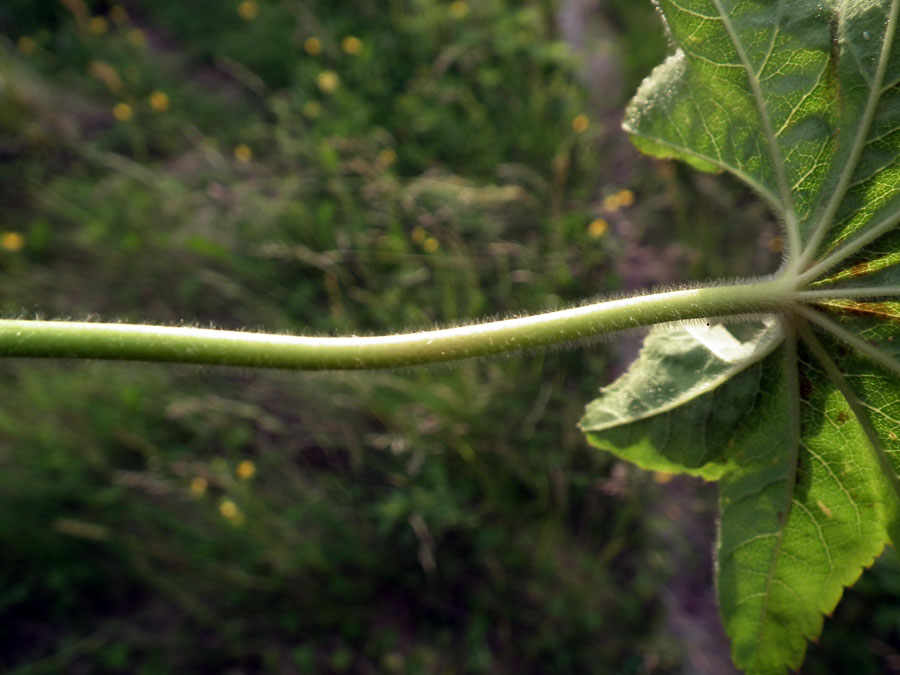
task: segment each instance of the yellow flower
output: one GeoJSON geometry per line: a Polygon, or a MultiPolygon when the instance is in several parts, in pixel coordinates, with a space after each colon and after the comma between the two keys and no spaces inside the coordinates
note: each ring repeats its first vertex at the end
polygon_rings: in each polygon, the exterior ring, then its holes
{"type": "Polygon", "coordinates": [[[307,53],[312,56],[318,55],[321,51],[321,42],[318,38],[314,37],[309,37],[304,42],[304,48],[307,53]]]}
{"type": "Polygon", "coordinates": [[[354,36],[347,36],[342,41],[342,48],[345,53],[352,55],[358,55],[362,52],[363,44],[361,40],[354,36]]]}
{"type": "Polygon", "coordinates": [[[89,64],[88,72],[91,76],[105,84],[109,91],[115,94],[119,94],[123,91],[122,82],[115,68],[108,63],[101,61],[94,61],[89,64]]]}
{"type": "Polygon", "coordinates": [[[452,18],[458,20],[467,16],[469,10],[468,3],[462,0],[456,0],[450,4],[449,11],[452,18]]]}
{"type": "Polygon", "coordinates": [[[25,244],[25,238],[20,232],[3,232],[0,236],[0,247],[11,252],[16,252],[21,250],[25,244]]]}
{"type": "Polygon", "coordinates": [[[604,218],[597,218],[589,224],[587,231],[589,236],[592,238],[601,238],[608,230],[609,224],[604,218]]]}
{"type": "Polygon", "coordinates": [[[654,481],[659,484],[665,484],[671,482],[673,478],[673,475],[661,472],[654,472],[654,481]]]}
{"type": "Polygon", "coordinates": [[[117,5],[113,7],[109,10],[109,16],[112,21],[117,24],[121,24],[125,23],[129,20],[129,16],[126,10],[122,7],[117,5]]]}
{"type": "Polygon", "coordinates": [[[314,101],[310,101],[303,105],[302,111],[305,116],[310,119],[314,119],[318,117],[321,112],[321,106],[318,102],[314,101]]]}
{"type": "Polygon", "coordinates": [[[604,198],[603,203],[603,208],[608,211],[613,212],[623,207],[628,207],[634,204],[635,197],[634,193],[630,190],[625,189],[604,198]]]}
{"type": "Polygon", "coordinates": [[[19,38],[17,45],[20,52],[25,55],[29,55],[35,51],[36,45],[35,41],[30,37],[26,35],[19,38]]]}
{"type": "Polygon", "coordinates": [[[572,122],[572,129],[577,133],[582,133],[586,131],[589,125],[589,121],[587,116],[583,114],[580,114],[574,118],[572,122]]]}
{"type": "Polygon", "coordinates": [[[413,242],[420,244],[426,240],[427,236],[426,231],[421,226],[417,226],[413,228],[410,236],[413,242]]]}
{"type": "Polygon", "coordinates": [[[133,109],[129,104],[122,102],[115,105],[112,111],[114,116],[118,121],[127,122],[133,118],[133,109]]]}
{"type": "Polygon", "coordinates": [[[106,33],[109,27],[109,23],[105,16],[94,16],[89,20],[88,25],[90,32],[96,35],[100,35],[106,33]]]}
{"type": "Polygon", "coordinates": [[[427,237],[422,244],[424,250],[429,253],[433,253],[437,251],[440,245],[438,240],[433,237],[427,237]]]}
{"type": "Polygon", "coordinates": [[[253,462],[248,460],[244,460],[239,463],[236,469],[236,473],[237,477],[243,480],[248,480],[254,476],[256,472],[256,468],[253,462]]]}
{"type": "Polygon", "coordinates": [[[244,521],[244,517],[237,505],[231,499],[223,499],[219,505],[219,511],[221,515],[236,525],[241,525],[244,521]]]}
{"type": "Polygon", "coordinates": [[[239,510],[236,504],[232,500],[226,499],[221,502],[219,506],[219,510],[222,515],[227,518],[231,518],[238,514],[239,510]]]}
{"type": "Polygon", "coordinates": [[[168,111],[170,104],[169,96],[164,92],[157,90],[150,94],[149,98],[149,102],[152,109],[157,112],[160,113],[168,111]]]}
{"type": "Polygon", "coordinates": [[[619,203],[621,207],[629,207],[633,205],[635,201],[635,195],[631,190],[625,189],[619,192],[618,195],[619,203]]]}
{"type": "Polygon", "coordinates": [[[397,156],[396,151],[391,148],[381,150],[378,156],[379,163],[383,166],[388,167],[392,165],[396,162],[397,156]]]}
{"type": "Polygon", "coordinates": [[[236,160],[241,163],[249,163],[253,156],[252,149],[246,144],[240,144],[235,147],[233,152],[236,160]]]}
{"type": "Polygon", "coordinates": [[[240,17],[246,21],[251,21],[257,17],[259,13],[259,4],[254,0],[245,0],[238,5],[237,11],[240,17]]]}
{"type": "Polygon", "coordinates": [[[140,29],[136,28],[128,31],[126,38],[128,42],[132,47],[139,48],[143,47],[146,43],[146,34],[140,29]]]}
{"type": "Polygon", "coordinates": [[[192,478],[190,485],[190,492],[194,495],[199,497],[206,493],[208,486],[206,478],[199,476],[192,478]]]}
{"type": "Polygon", "coordinates": [[[336,72],[330,70],[321,72],[317,77],[316,81],[319,88],[323,93],[330,94],[334,93],[340,87],[340,79],[336,72]]]}

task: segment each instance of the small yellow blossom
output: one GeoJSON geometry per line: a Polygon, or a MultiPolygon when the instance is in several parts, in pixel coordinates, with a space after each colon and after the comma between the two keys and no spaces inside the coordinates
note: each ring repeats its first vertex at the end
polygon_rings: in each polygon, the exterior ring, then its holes
{"type": "Polygon", "coordinates": [[[90,32],[96,35],[100,35],[106,33],[109,27],[109,21],[103,16],[94,16],[89,20],[88,25],[90,32]]]}
{"type": "Polygon", "coordinates": [[[635,195],[631,190],[625,189],[618,193],[619,198],[619,202],[622,207],[629,207],[633,205],[635,201],[635,195]]]}
{"type": "Polygon", "coordinates": [[[149,102],[152,109],[156,112],[160,113],[168,111],[170,104],[169,96],[164,92],[157,90],[151,93],[149,97],[149,102]]]}
{"type": "Polygon", "coordinates": [[[334,93],[340,87],[340,79],[336,72],[330,70],[321,72],[316,79],[317,86],[323,93],[330,94],[334,93]]]}
{"type": "Polygon", "coordinates": [[[303,115],[310,119],[314,119],[318,117],[321,113],[321,105],[315,101],[311,101],[304,104],[302,108],[303,115]]]}
{"type": "Polygon", "coordinates": [[[244,460],[239,463],[236,469],[236,473],[237,477],[243,480],[248,480],[254,476],[256,472],[256,468],[253,462],[248,460],[244,460]]]}
{"type": "Polygon", "coordinates": [[[128,103],[120,102],[113,107],[113,115],[118,121],[127,122],[133,118],[133,109],[128,103]]]}
{"type": "Polygon", "coordinates": [[[620,208],[632,206],[635,201],[635,195],[631,190],[625,189],[603,198],[603,208],[611,212],[617,211],[620,208]]]}
{"type": "Polygon", "coordinates": [[[0,247],[11,252],[16,252],[21,250],[25,244],[25,238],[20,232],[3,232],[0,236],[0,247]]]}
{"type": "Polygon", "coordinates": [[[219,505],[219,511],[221,515],[236,525],[242,524],[244,520],[244,517],[237,505],[231,499],[223,499],[219,505]]]}
{"type": "Polygon", "coordinates": [[[114,94],[121,94],[123,87],[122,82],[115,68],[108,63],[101,61],[92,61],[88,68],[88,73],[96,79],[104,83],[107,88],[114,94]]]}
{"type": "Polygon", "coordinates": [[[132,47],[139,48],[143,47],[146,43],[146,34],[140,29],[134,28],[136,29],[129,30],[126,36],[127,41],[132,47]]]}
{"type": "Polygon", "coordinates": [[[346,36],[342,41],[342,48],[345,53],[352,55],[358,55],[362,52],[363,44],[361,40],[354,36],[346,36]]]}
{"type": "Polygon", "coordinates": [[[192,478],[190,485],[190,492],[194,495],[199,497],[205,494],[208,487],[208,483],[206,478],[199,476],[192,478]]]}
{"type": "Polygon", "coordinates": [[[35,51],[36,45],[35,41],[30,37],[26,35],[19,38],[17,45],[20,52],[25,55],[30,55],[35,51]]]}
{"type": "Polygon", "coordinates": [[[417,226],[412,229],[410,237],[412,241],[416,243],[421,244],[426,240],[427,236],[426,231],[421,226],[417,226]]]}
{"type": "Polygon", "coordinates": [[[388,167],[392,165],[396,162],[397,156],[396,151],[390,147],[379,152],[378,159],[379,163],[384,167],[388,167]]]}
{"type": "Polygon", "coordinates": [[[440,245],[438,240],[433,237],[427,237],[422,244],[424,250],[429,253],[433,253],[437,251],[440,245]]]}
{"type": "Polygon", "coordinates": [[[673,475],[667,473],[659,472],[655,472],[653,476],[654,480],[657,484],[666,484],[672,481],[673,475]]]}
{"type": "Polygon", "coordinates": [[[253,155],[252,150],[247,144],[239,144],[234,149],[233,153],[236,160],[241,163],[247,163],[251,160],[253,155]]]}
{"type": "Polygon", "coordinates": [[[246,21],[251,21],[257,17],[259,13],[259,4],[254,0],[245,0],[238,5],[237,11],[240,17],[246,21]]]}
{"type": "Polygon", "coordinates": [[[577,133],[582,133],[586,131],[589,125],[589,121],[587,116],[583,114],[580,114],[574,118],[572,122],[572,129],[577,133]]]}
{"type": "Polygon", "coordinates": [[[588,234],[591,238],[601,238],[608,230],[609,224],[604,218],[597,218],[590,223],[587,230],[588,234]]]}
{"type": "Polygon", "coordinates": [[[460,20],[467,16],[469,9],[468,3],[462,0],[456,0],[450,4],[449,8],[450,16],[454,19],[460,20]]]}
{"type": "Polygon", "coordinates": [[[318,38],[314,37],[309,37],[304,42],[304,48],[307,53],[312,56],[318,55],[321,51],[321,42],[318,38]]]}
{"type": "Polygon", "coordinates": [[[121,24],[125,23],[129,21],[129,16],[126,10],[121,6],[117,6],[112,7],[109,11],[109,16],[112,21],[117,24],[121,24]]]}

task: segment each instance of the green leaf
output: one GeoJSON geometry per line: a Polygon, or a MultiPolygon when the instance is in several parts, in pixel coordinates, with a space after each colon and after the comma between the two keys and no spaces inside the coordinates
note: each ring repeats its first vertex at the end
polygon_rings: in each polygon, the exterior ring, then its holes
{"type": "Polygon", "coordinates": [[[843,592],[891,541],[900,545],[900,188],[900,0],[658,0],[676,52],[644,82],[626,112],[625,126],[640,149],[656,156],[681,159],[702,170],[728,170],[758,192],[782,220],[789,249],[779,277],[793,296],[783,313],[743,326],[689,326],[650,335],[632,368],[588,406],[581,426],[591,443],[647,469],[719,480],[721,524],[717,546],[717,584],[721,613],[736,665],[750,673],[782,673],[801,664],[808,640],[815,638],[843,592]]]}
{"type": "Polygon", "coordinates": [[[729,458],[734,430],[752,404],[760,383],[761,358],[777,346],[781,338],[780,327],[773,319],[756,327],[753,338],[743,342],[723,326],[687,326],[675,331],[655,333],[648,337],[636,362],[621,378],[603,391],[602,396],[588,405],[581,426],[598,445],[646,469],[663,472],[684,472],[714,481],[735,468],[729,458]]]}
{"type": "Polygon", "coordinates": [[[783,672],[786,665],[799,666],[807,640],[821,632],[822,615],[834,609],[844,585],[851,584],[881,551],[888,535],[887,527],[900,513],[887,477],[850,405],[808,354],[796,354],[793,340],[781,339],[780,326],[774,322],[742,344],[723,328],[678,330],[668,342],[664,334],[650,336],[632,369],[589,405],[581,425],[591,443],[650,470],[687,473],[720,481],[721,526],[718,547],[718,584],[723,620],[734,641],[734,661],[754,673],[783,672]],[[684,377],[689,363],[697,369],[684,377]]]}

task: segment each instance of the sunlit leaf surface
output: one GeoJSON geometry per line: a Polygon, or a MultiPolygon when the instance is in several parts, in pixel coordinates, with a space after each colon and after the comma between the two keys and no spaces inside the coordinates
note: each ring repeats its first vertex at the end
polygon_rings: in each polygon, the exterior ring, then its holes
{"type": "Polygon", "coordinates": [[[759,193],[782,219],[790,249],[781,277],[795,290],[795,301],[784,314],[745,326],[690,326],[650,336],[633,367],[589,405],[581,425],[591,443],[650,470],[686,473],[720,481],[721,524],[716,556],[720,606],[736,665],[750,673],[782,673],[801,664],[808,640],[816,637],[846,586],[852,584],[889,541],[900,542],[900,234],[900,40],[896,38],[900,0],[659,0],[676,52],[645,81],[627,111],[625,125],[640,149],[656,156],[682,159],[703,170],[732,172],[759,193]]]}

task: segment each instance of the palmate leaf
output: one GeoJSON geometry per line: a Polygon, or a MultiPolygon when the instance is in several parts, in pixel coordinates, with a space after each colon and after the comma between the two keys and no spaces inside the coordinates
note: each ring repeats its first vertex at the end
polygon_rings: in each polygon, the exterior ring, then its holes
{"type": "Polygon", "coordinates": [[[722,618],[731,640],[734,663],[749,673],[782,673],[801,664],[808,640],[816,637],[844,591],[891,541],[900,542],[900,180],[900,0],[661,0],[657,1],[677,51],[644,82],[626,113],[625,127],[639,148],[655,156],[682,159],[703,170],[728,170],[756,190],[782,219],[789,250],[780,277],[791,291],[783,313],[746,326],[698,325],[650,335],[633,367],[589,405],[580,424],[591,443],[647,469],[691,474],[720,482],[721,524],[717,546],[717,584],[722,618]]]}

